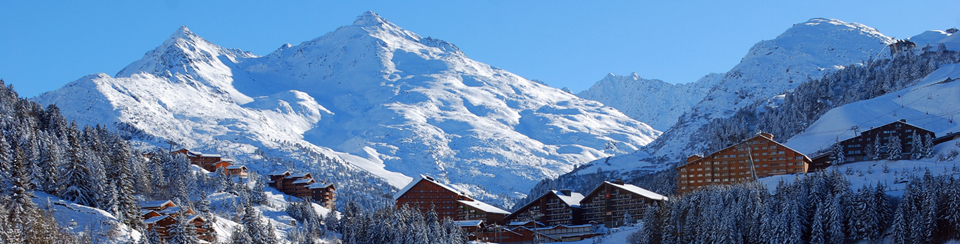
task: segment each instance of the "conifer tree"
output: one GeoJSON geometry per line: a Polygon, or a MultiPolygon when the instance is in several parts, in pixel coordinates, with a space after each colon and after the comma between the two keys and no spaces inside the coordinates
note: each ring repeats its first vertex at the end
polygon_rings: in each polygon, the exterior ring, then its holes
{"type": "Polygon", "coordinates": [[[878,160],[882,159],[884,155],[881,153],[884,152],[880,149],[885,145],[881,144],[879,135],[877,135],[874,140],[872,144],[873,146],[874,158],[871,160],[878,160]]]}
{"type": "Polygon", "coordinates": [[[924,146],[923,141],[922,141],[920,136],[914,131],[912,135],[911,136],[911,151],[910,151],[912,160],[913,159],[920,159],[924,157],[924,146]]]}
{"type": "Polygon", "coordinates": [[[835,147],[835,156],[837,164],[841,164],[846,162],[845,155],[843,147],[843,145],[839,143],[836,143],[834,149],[835,147]]]}
{"type": "Polygon", "coordinates": [[[886,145],[888,156],[887,154],[887,159],[890,160],[897,160],[901,158],[902,150],[901,140],[900,140],[899,136],[895,135],[891,135],[886,145]]]}
{"type": "Polygon", "coordinates": [[[925,134],[923,145],[923,156],[926,158],[933,158],[934,154],[934,148],[933,139],[931,135],[932,134],[925,134]]]}
{"type": "Polygon", "coordinates": [[[117,190],[118,206],[120,214],[117,215],[122,219],[124,223],[132,228],[136,228],[138,229],[142,226],[142,222],[139,205],[135,195],[134,182],[130,167],[131,165],[128,155],[131,152],[127,149],[127,145],[122,143],[119,157],[121,161],[118,163],[117,190]]]}

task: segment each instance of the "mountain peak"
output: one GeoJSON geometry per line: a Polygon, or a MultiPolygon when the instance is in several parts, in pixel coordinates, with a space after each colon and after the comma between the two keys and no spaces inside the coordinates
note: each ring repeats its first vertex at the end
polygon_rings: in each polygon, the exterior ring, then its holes
{"type": "Polygon", "coordinates": [[[188,29],[185,25],[183,25],[177,29],[170,37],[169,39],[188,39],[197,35],[188,29]]]}
{"type": "Polygon", "coordinates": [[[354,21],[353,25],[358,26],[376,26],[381,25],[387,23],[387,21],[373,11],[366,11],[354,21]]]}

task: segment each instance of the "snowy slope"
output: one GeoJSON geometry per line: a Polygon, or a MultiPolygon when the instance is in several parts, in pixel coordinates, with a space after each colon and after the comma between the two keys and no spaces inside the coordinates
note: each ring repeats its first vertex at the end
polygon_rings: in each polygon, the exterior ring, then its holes
{"type": "Polygon", "coordinates": [[[794,88],[811,78],[818,78],[825,74],[842,68],[846,65],[861,63],[880,53],[892,39],[865,25],[830,19],[815,18],[806,22],[796,24],[774,39],[760,42],[754,45],[737,66],[725,73],[721,81],[695,106],[681,116],[676,124],[655,141],[631,156],[614,157],[609,160],[592,162],[591,166],[579,172],[596,172],[595,167],[601,167],[601,162],[613,168],[662,167],[666,165],[638,164],[638,160],[649,159],[656,157],[667,157],[666,161],[660,160],[660,163],[676,163],[689,154],[703,150],[706,146],[703,142],[690,138],[712,119],[729,117],[739,109],[756,101],[767,100],[794,88]]]}
{"type": "MultiPolygon", "coordinates": [[[[371,12],[366,12],[350,25],[297,45],[284,45],[276,51],[263,57],[215,46],[182,27],[160,46],[112,77],[102,74],[88,76],[35,99],[42,104],[57,104],[66,117],[84,124],[128,125],[158,138],[153,143],[171,140],[185,147],[231,155],[236,158],[251,157],[257,148],[281,154],[298,154],[301,148],[342,160],[381,177],[395,187],[401,187],[411,180],[410,175],[426,174],[447,182],[482,199],[498,199],[508,206],[511,198],[519,197],[542,178],[557,176],[594,159],[633,152],[659,136],[660,132],[609,107],[469,59],[455,45],[404,30],[371,12]]],[[[254,164],[256,170],[268,171],[279,166],[254,164]]]]}
{"type": "Polygon", "coordinates": [[[960,50],[960,35],[955,35],[955,33],[949,33],[945,31],[939,30],[930,30],[909,38],[909,40],[914,42],[917,46],[921,48],[928,46],[935,50],[942,42],[948,50],[956,51],[960,50]]]}
{"type": "Polygon", "coordinates": [[[918,84],[902,90],[871,99],[857,102],[838,107],[830,110],[803,132],[790,139],[784,144],[801,152],[809,154],[830,146],[838,140],[845,140],[855,136],[854,131],[850,127],[859,126],[861,132],[873,127],[884,125],[902,119],[906,119],[908,123],[927,129],[941,136],[949,132],[960,132],[960,96],[960,82],[953,81],[960,76],[960,64],[950,64],[941,67],[926,77],[918,84]]]}
{"type": "Polygon", "coordinates": [[[673,84],[655,79],[644,79],[634,72],[629,76],[618,76],[611,73],[596,83],[588,89],[576,94],[580,97],[601,102],[609,106],[616,108],[632,118],[643,122],[660,131],[665,131],[675,124],[678,118],[694,106],[715,86],[719,83],[723,76],[722,74],[710,74],[693,83],[673,84]]]}

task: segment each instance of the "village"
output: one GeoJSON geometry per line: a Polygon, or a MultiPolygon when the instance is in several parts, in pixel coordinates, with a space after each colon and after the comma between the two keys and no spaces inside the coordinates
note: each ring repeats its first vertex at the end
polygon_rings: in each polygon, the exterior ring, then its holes
{"type": "MultiPolygon", "coordinates": [[[[438,217],[455,219],[468,235],[469,240],[497,243],[537,243],[575,241],[602,235],[604,229],[633,224],[642,217],[646,209],[668,200],[668,197],[619,180],[605,181],[586,194],[563,189],[550,191],[512,212],[494,206],[475,199],[429,176],[422,175],[394,196],[397,208],[408,205],[422,212],[435,211],[438,217]]],[[[832,149],[820,153],[812,158],[773,140],[774,135],[761,132],[753,137],[707,155],[690,155],[685,164],[678,166],[677,191],[680,195],[710,186],[740,183],[776,175],[799,174],[823,170],[832,165],[879,159],[906,159],[924,157],[933,145],[960,138],[960,134],[954,132],[938,138],[929,130],[898,120],[885,125],[860,132],[857,136],[840,141],[832,149]]]]}
{"type": "MultiPolygon", "coordinates": [[[[422,175],[394,195],[395,207],[409,206],[422,212],[434,211],[439,218],[448,218],[457,222],[469,240],[498,243],[534,243],[576,241],[601,235],[608,229],[637,223],[647,209],[668,200],[668,197],[619,180],[605,181],[585,194],[564,189],[551,190],[511,212],[478,200],[429,176],[422,175]]],[[[709,186],[741,183],[771,176],[819,171],[836,164],[879,159],[906,159],[922,157],[936,144],[959,138],[960,134],[954,132],[938,138],[929,130],[899,120],[888,124],[861,132],[857,136],[837,142],[835,149],[822,152],[812,158],[773,140],[774,135],[761,132],[736,144],[706,155],[692,155],[687,158],[686,163],[677,167],[677,193],[681,195],[709,186]]],[[[269,172],[267,185],[289,196],[313,201],[328,209],[335,210],[336,188],[332,182],[318,181],[309,173],[283,171],[269,172]]],[[[180,207],[168,200],[141,203],[141,214],[148,229],[155,230],[162,238],[170,238],[169,228],[181,214],[195,227],[199,239],[212,241],[213,231],[202,228],[206,221],[190,209],[180,207]]],[[[243,179],[249,175],[247,168],[217,154],[207,154],[181,149],[170,153],[184,155],[191,163],[207,171],[243,179]]]]}

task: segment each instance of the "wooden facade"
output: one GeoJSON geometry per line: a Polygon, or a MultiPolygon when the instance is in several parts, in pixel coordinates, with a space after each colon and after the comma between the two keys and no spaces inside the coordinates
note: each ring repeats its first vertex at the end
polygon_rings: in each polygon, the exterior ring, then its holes
{"type": "Polygon", "coordinates": [[[272,187],[285,194],[304,199],[310,199],[321,204],[327,209],[335,210],[336,188],[331,183],[321,182],[317,182],[310,173],[292,173],[288,171],[278,171],[268,175],[270,181],[266,182],[268,186],[272,187]]]}
{"type": "Polygon", "coordinates": [[[142,222],[146,225],[147,231],[152,230],[156,231],[158,235],[165,240],[170,240],[170,228],[177,223],[177,219],[181,214],[185,214],[186,222],[194,226],[195,231],[198,238],[205,241],[210,242],[214,241],[215,229],[205,229],[204,226],[207,221],[188,208],[182,209],[171,201],[167,200],[165,201],[157,201],[141,203],[141,217],[145,220],[142,222]]]}
{"type": "Polygon", "coordinates": [[[331,183],[319,182],[309,186],[312,191],[312,196],[313,200],[320,203],[325,207],[332,210],[335,210],[336,191],[336,187],[331,183]]]}
{"type": "Polygon", "coordinates": [[[580,203],[580,207],[582,208],[581,223],[593,223],[602,224],[608,227],[620,226],[626,224],[627,215],[634,220],[642,219],[643,215],[647,207],[669,199],[664,196],[631,184],[626,184],[619,180],[617,181],[606,181],[584,196],[580,203]]]}
{"type": "Polygon", "coordinates": [[[233,160],[221,158],[223,157],[218,154],[205,154],[188,150],[189,149],[181,149],[176,151],[171,152],[171,154],[181,154],[186,156],[191,163],[200,167],[209,172],[216,172],[218,168],[224,168],[228,175],[234,176],[245,177],[247,176],[247,167],[240,165],[234,165],[233,160]]]}
{"type": "Polygon", "coordinates": [[[509,212],[488,204],[475,200],[456,190],[437,181],[430,177],[421,175],[421,178],[412,182],[394,196],[396,208],[402,208],[405,204],[425,213],[432,209],[437,213],[438,217],[443,218],[448,218],[459,221],[468,220],[483,220],[487,223],[503,224],[506,216],[509,212]]]}
{"type": "Polygon", "coordinates": [[[844,140],[839,143],[843,149],[845,161],[840,163],[854,162],[859,161],[872,160],[874,159],[866,159],[866,152],[868,147],[875,143],[880,143],[880,151],[876,153],[882,158],[886,158],[889,156],[886,146],[892,136],[900,139],[901,149],[901,159],[908,159],[912,156],[912,152],[914,145],[912,145],[912,137],[915,133],[923,139],[928,135],[932,138],[936,138],[935,133],[925,129],[907,123],[906,120],[900,120],[882,126],[870,129],[861,133],[855,137],[844,140]]]}
{"type": "Polygon", "coordinates": [[[759,134],[733,146],[725,148],[704,157],[697,155],[689,157],[686,164],[678,167],[679,175],[677,181],[677,193],[686,193],[708,185],[730,184],[755,180],[754,175],[758,178],[777,175],[801,173],[808,172],[812,160],[803,154],[774,141],[772,134],[764,133],[759,134]]]}
{"type": "Polygon", "coordinates": [[[580,202],[584,197],[582,194],[568,190],[562,190],[558,191],[554,190],[547,193],[525,205],[506,217],[506,221],[513,221],[534,220],[552,226],[561,225],[572,225],[581,224],[581,209],[580,202]],[[539,215],[535,220],[533,215],[539,215]]]}

